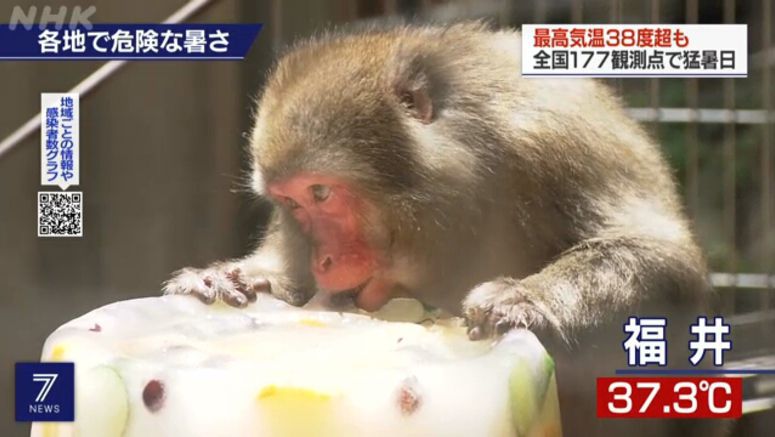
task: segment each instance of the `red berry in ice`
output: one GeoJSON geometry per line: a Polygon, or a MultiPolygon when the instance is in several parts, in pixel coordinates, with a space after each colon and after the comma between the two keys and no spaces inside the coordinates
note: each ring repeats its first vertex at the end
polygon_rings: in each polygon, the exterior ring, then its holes
{"type": "Polygon", "coordinates": [[[148,382],[145,387],[142,394],[144,405],[152,412],[156,412],[162,407],[165,395],[165,391],[164,384],[160,381],[155,379],[148,382]]]}

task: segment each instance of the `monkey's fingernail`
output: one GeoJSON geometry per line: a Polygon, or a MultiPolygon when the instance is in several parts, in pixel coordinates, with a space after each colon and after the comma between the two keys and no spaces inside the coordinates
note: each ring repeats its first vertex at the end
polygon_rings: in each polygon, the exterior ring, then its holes
{"type": "Polygon", "coordinates": [[[476,326],[469,329],[468,332],[469,339],[474,341],[479,340],[483,338],[483,330],[478,326],[476,326]]]}
{"type": "Polygon", "coordinates": [[[226,303],[232,306],[240,308],[247,305],[247,299],[244,294],[238,293],[224,293],[224,299],[226,303]]]}
{"type": "Polygon", "coordinates": [[[203,278],[203,282],[208,288],[212,286],[212,278],[208,276],[208,277],[203,278]]]}
{"type": "Polygon", "coordinates": [[[237,268],[235,268],[230,271],[226,273],[227,278],[231,281],[236,284],[243,284],[243,282],[241,276],[241,269],[237,268]]]}
{"type": "Polygon", "coordinates": [[[271,282],[264,278],[263,278],[256,280],[253,284],[252,289],[257,292],[269,292],[271,289],[271,282]]]}
{"type": "Polygon", "coordinates": [[[197,298],[202,302],[209,305],[210,304],[214,303],[215,299],[214,295],[211,293],[194,293],[197,298]]]}
{"type": "Polygon", "coordinates": [[[509,321],[505,320],[500,320],[496,323],[495,327],[495,331],[498,336],[500,336],[504,334],[509,331],[512,327],[512,325],[509,321]]]}
{"type": "Polygon", "coordinates": [[[257,300],[257,296],[255,290],[251,288],[246,288],[238,290],[247,298],[248,302],[254,302],[257,300]]]}
{"type": "Polygon", "coordinates": [[[240,275],[239,269],[236,269],[226,275],[227,277],[232,283],[238,291],[242,292],[249,287],[245,283],[240,275]]]}

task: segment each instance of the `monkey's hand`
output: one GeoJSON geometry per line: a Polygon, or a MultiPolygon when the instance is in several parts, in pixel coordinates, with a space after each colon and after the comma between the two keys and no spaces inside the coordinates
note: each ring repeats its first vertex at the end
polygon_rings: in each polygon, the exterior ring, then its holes
{"type": "Polygon", "coordinates": [[[210,304],[218,299],[230,305],[237,307],[243,307],[257,299],[256,294],[260,292],[271,292],[272,284],[268,278],[262,276],[248,275],[244,274],[238,263],[227,263],[215,263],[206,269],[185,268],[176,272],[171,279],[165,282],[163,286],[164,295],[181,294],[189,294],[195,296],[205,303],[210,304]]]}
{"type": "Polygon", "coordinates": [[[499,336],[515,328],[525,328],[534,331],[540,331],[554,325],[547,314],[551,314],[542,303],[539,297],[526,288],[520,281],[512,278],[501,277],[494,280],[480,284],[470,291],[463,303],[463,312],[471,341],[493,336],[499,336]]]}

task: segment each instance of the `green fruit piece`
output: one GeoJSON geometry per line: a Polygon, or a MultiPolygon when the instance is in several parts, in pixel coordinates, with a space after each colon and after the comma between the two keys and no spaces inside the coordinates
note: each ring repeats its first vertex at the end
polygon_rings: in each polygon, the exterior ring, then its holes
{"type": "Polygon", "coordinates": [[[552,376],[549,381],[544,398],[543,406],[540,411],[539,416],[529,431],[528,437],[562,437],[562,429],[559,408],[559,403],[555,376],[552,376]]]}
{"type": "Polygon", "coordinates": [[[123,380],[114,368],[106,366],[98,366],[76,376],[76,424],[79,437],[120,437],[123,433],[127,423],[128,413],[128,397],[123,380]]]}
{"type": "Polygon", "coordinates": [[[421,302],[415,299],[409,298],[394,298],[389,301],[381,308],[372,314],[375,318],[387,321],[416,323],[426,319],[426,313],[425,308],[421,302]]]}
{"type": "Polygon", "coordinates": [[[541,364],[533,367],[527,360],[520,360],[512,369],[509,379],[510,402],[513,422],[518,436],[525,436],[537,418],[541,407],[543,406],[550,380],[554,372],[554,362],[546,355],[546,360],[541,364]]]}

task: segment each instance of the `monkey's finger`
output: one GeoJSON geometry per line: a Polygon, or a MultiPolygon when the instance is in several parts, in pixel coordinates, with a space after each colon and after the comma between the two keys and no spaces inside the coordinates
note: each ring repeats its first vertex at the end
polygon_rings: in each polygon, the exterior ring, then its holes
{"type": "Polygon", "coordinates": [[[201,283],[194,286],[190,289],[190,293],[197,297],[199,300],[208,305],[214,303],[216,299],[216,292],[212,288],[212,278],[206,277],[202,279],[201,283]]]}
{"type": "Polygon", "coordinates": [[[231,281],[236,290],[244,295],[248,302],[255,302],[256,298],[256,293],[252,286],[248,286],[248,284],[244,281],[240,268],[236,268],[226,274],[227,278],[231,281]]]}
{"type": "Polygon", "coordinates": [[[477,320],[470,318],[466,318],[467,332],[469,339],[473,341],[476,341],[484,339],[490,336],[490,331],[487,326],[486,319],[481,319],[477,320]]]}
{"type": "Polygon", "coordinates": [[[260,278],[253,282],[252,289],[253,291],[258,292],[271,292],[271,283],[268,279],[264,278],[260,278]]]}
{"type": "Polygon", "coordinates": [[[214,293],[195,292],[191,293],[191,294],[198,298],[200,301],[208,305],[209,305],[215,302],[215,297],[214,293]]]}
{"type": "Polygon", "coordinates": [[[247,298],[249,302],[255,302],[257,299],[257,293],[269,293],[271,290],[271,285],[270,281],[264,278],[260,278],[254,281],[253,281],[251,285],[247,285],[243,288],[238,288],[238,290],[244,294],[247,298]]]}
{"type": "Polygon", "coordinates": [[[216,298],[221,300],[229,305],[237,307],[242,307],[247,304],[247,300],[246,296],[237,290],[236,286],[229,276],[229,273],[221,270],[212,271],[202,279],[208,291],[207,298],[208,300],[210,292],[216,298]]]}
{"type": "Polygon", "coordinates": [[[239,289],[237,290],[244,294],[248,301],[249,302],[255,302],[257,299],[257,294],[255,290],[251,287],[248,287],[243,289],[239,289]]]}
{"type": "Polygon", "coordinates": [[[490,322],[491,311],[492,310],[478,307],[469,307],[465,312],[465,323],[468,329],[467,332],[470,340],[475,341],[489,337],[491,335],[490,322]]]}
{"type": "Polygon", "coordinates": [[[244,307],[248,304],[248,300],[245,294],[235,289],[225,289],[221,291],[221,299],[229,305],[240,308],[244,307]]]}
{"type": "Polygon", "coordinates": [[[210,288],[211,280],[207,277],[202,278],[199,272],[192,269],[184,269],[177,274],[174,278],[164,284],[163,291],[165,295],[181,294],[183,295],[188,294],[193,295],[206,304],[210,304],[214,302],[216,297],[215,291],[210,288]]]}
{"type": "Polygon", "coordinates": [[[506,319],[499,319],[495,324],[494,330],[496,336],[501,336],[505,334],[516,326],[510,321],[506,319]]]}
{"type": "Polygon", "coordinates": [[[470,340],[475,341],[477,341],[485,338],[484,331],[480,326],[474,326],[470,328],[469,328],[467,333],[470,340]]]}
{"type": "Polygon", "coordinates": [[[226,272],[226,277],[234,286],[245,288],[246,286],[242,279],[241,274],[241,269],[235,268],[230,271],[226,272]]]}

